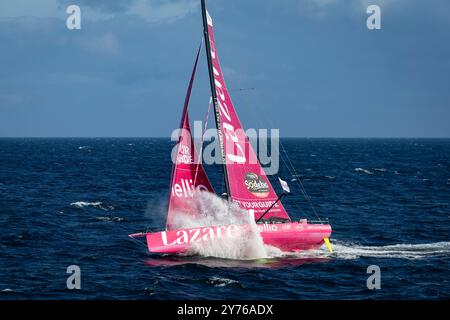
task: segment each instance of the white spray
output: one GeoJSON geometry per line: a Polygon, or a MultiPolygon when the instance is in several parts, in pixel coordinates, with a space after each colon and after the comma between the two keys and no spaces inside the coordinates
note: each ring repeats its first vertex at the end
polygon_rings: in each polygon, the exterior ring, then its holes
{"type": "Polygon", "coordinates": [[[260,235],[256,228],[256,224],[252,215],[248,212],[239,208],[237,204],[228,201],[221,198],[214,194],[208,192],[196,191],[193,198],[193,205],[196,209],[196,216],[179,213],[174,215],[174,223],[177,227],[184,228],[189,228],[211,226],[228,225],[232,224],[237,225],[243,225],[247,224],[251,228],[241,228],[239,232],[235,232],[228,236],[200,242],[193,244],[191,253],[206,256],[231,259],[254,259],[265,258],[268,256],[266,248],[260,235]]]}

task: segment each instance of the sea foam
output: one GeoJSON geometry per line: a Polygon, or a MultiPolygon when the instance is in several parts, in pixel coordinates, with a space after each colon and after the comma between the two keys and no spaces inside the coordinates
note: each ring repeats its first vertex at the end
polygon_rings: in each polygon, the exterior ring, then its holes
{"type": "Polygon", "coordinates": [[[382,246],[365,246],[357,244],[337,241],[337,242],[332,244],[333,248],[333,254],[331,255],[339,259],[357,259],[363,257],[388,258],[407,259],[423,259],[432,257],[447,256],[450,254],[450,242],[440,242],[416,244],[397,244],[382,246]]]}
{"type": "Polygon", "coordinates": [[[249,224],[250,228],[242,228],[240,232],[236,232],[230,236],[194,243],[189,253],[205,256],[215,257],[219,258],[244,260],[251,259],[258,259],[268,257],[268,251],[256,227],[256,223],[247,211],[240,209],[236,204],[223,199],[214,194],[207,192],[197,191],[193,196],[194,205],[198,213],[195,217],[181,213],[174,214],[174,224],[180,228],[188,228],[234,224],[236,225],[249,224]]]}

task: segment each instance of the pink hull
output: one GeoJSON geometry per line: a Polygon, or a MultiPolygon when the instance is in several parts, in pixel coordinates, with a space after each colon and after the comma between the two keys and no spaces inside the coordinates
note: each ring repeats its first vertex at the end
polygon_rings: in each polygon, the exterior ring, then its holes
{"type": "MultiPolygon", "coordinates": [[[[147,241],[148,250],[153,253],[171,254],[188,253],[193,244],[200,245],[206,241],[220,241],[221,238],[232,237],[238,233],[249,229],[250,225],[222,225],[218,226],[191,228],[132,235],[132,237],[139,236],[145,236],[147,241]]],[[[324,243],[324,238],[329,238],[332,230],[330,224],[309,224],[305,222],[291,222],[293,223],[275,224],[258,224],[257,228],[263,240],[264,244],[276,247],[283,251],[299,251],[317,249],[324,243]]]]}

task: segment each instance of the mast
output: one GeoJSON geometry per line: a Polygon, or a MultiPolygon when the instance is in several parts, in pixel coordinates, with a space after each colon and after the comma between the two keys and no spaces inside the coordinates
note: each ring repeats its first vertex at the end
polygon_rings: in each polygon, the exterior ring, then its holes
{"type": "Polygon", "coordinates": [[[211,90],[211,94],[214,106],[215,114],[215,120],[217,132],[217,136],[219,143],[220,150],[222,163],[222,168],[224,180],[225,188],[228,197],[231,196],[226,167],[226,160],[225,156],[223,140],[221,127],[219,105],[218,106],[217,96],[213,71],[213,67],[211,53],[207,20],[207,14],[206,9],[205,0],[201,0],[201,5],[204,31],[205,45],[207,60],[209,75],[211,90]]]}

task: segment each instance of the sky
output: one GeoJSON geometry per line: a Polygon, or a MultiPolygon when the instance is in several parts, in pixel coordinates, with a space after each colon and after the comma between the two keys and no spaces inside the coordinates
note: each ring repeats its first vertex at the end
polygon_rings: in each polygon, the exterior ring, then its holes
{"type": "MultiPolygon", "coordinates": [[[[423,1],[419,0],[207,0],[207,6],[213,19],[219,55],[228,88],[244,128],[278,128],[282,137],[450,137],[450,2],[446,0],[423,1]],[[368,30],[366,8],[372,3],[381,7],[381,30],[368,30]]],[[[0,5],[0,137],[168,137],[179,124],[186,91],[196,52],[202,38],[202,24],[199,0],[1,0],[0,5]],[[81,7],[81,30],[70,30],[66,28],[67,8],[71,3],[81,7]]],[[[204,120],[210,93],[205,55],[203,49],[193,90],[190,109],[191,120],[204,120]]]]}

